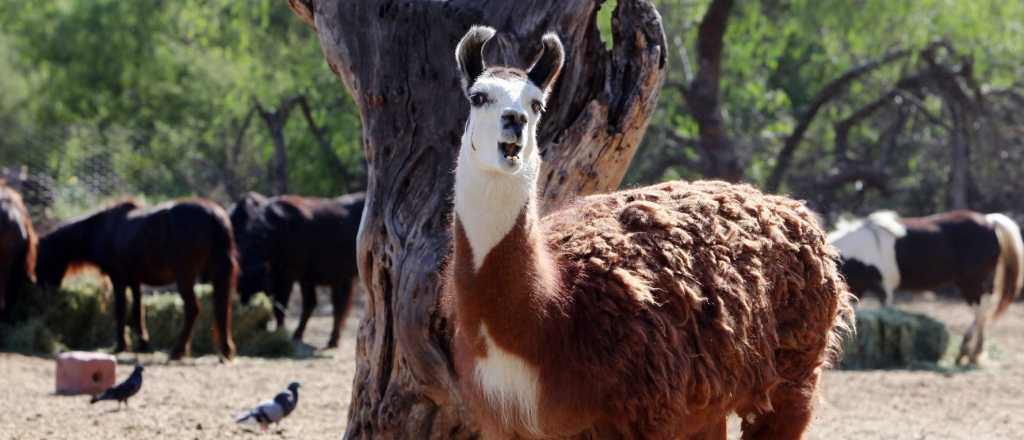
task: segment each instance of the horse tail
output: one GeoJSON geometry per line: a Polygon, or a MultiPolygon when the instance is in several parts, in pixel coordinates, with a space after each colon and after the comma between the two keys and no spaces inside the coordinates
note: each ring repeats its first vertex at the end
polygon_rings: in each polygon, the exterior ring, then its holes
{"type": "Polygon", "coordinates": [[[36,282],[35,268],[37,257],[38,237],[35,231],[31,220],[26,211],[24,220],[27,232],[27,238],[26,247],[23,253],[23,258],[20,260],[24,262],[24,273],[27,279],[32,283],[36,282]]]}
{"type": "Polygon", "coordinates": [[[997,318],[1003,314],[1014,300],[1024,284],[1024,244],[1019,227],[1013,220],[1003,214],[994,213],[986,215],[986,219],[993,227],[996,233],[1000,247],[1000,252],[997,265],[994,283],[994,293],[999,295],[999,302],[993,318],[997,318]]]}
{"type": "Polygon", "coordinates": [[[213,210],[214,222],[212,262],[207,275],[208,279],[213,282],[227,278],[227,287],[233,291],[236,287],[237,278],[239,271],[238,252],[231,223],[226,213],[221,208],[217,207],[213,210]]]}
{"type": "Polygon", "coordinates": [[[213,329],[214,333],[214,340],[220,342],[222,355],[228,359],[233,358],[235,350],[233,339],[231,335],[231,298],[236,289],[239,270],[238,253],[230,220],[227,214],[221,207],[214,205],[211,209],[214,219],[212,243],[212,252],[207,277],[213,284],[214,288],[215,324],[213,329]]]}

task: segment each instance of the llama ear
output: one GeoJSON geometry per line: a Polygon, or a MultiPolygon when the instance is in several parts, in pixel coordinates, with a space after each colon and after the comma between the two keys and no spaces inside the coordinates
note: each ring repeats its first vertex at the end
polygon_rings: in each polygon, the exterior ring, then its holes
{"type": "Polygon", "coordinates": [[[531,81],[546,93],[550,93],[559,75],[564,63],[565,58],[563,46],[558,36],[553,32],[548,32],[542,39],[542,48],[535,61],[529,69],[528,76],[531,81]]]}
{"type": "Polygon", "coordinates": [[[469,89],[477,78],[485,69],[486,65],[483,59],[483,50],[484,44],[495,34],[496,30],[490,27],[477,25],[470,28],[468,32],[461,39],[456,48],[456,59],[460,72],[461,79],[464,91],[468,93],[469,89]]]}

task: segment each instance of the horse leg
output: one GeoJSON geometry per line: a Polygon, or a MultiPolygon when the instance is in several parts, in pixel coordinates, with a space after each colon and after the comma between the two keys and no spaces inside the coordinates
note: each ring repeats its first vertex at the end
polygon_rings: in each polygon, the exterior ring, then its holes
{"type": "Polygon", "coordinates": [[[200,308],[194,290],[194,286],[191,279],[187,282],[181,281],[178,284],[179,292],[184,302],[185,322],[176,344],[170,356],[170,360],[178,360],[185,356],[190,356],[192,332],[197,318],[200,312],[200,308]]]}
{"type": "Polygon", "coordinates": [[[967,364],[978,365],[978,359],[985,348],[985,326],[995,304],[995,299],[991,294],[985,295],[982,281],[963,281],[957,283],[957,287],[968,304],[973,304],[974,312],[974,319],[964,336],[959,352],[956,356],[956,365],[967,364]]]}
{"type": "Polygon", "coordinates": [[[131,322],[135,332],[137,339],[136,344],[136,352],[148,352],[150,348],[149,343],[149,337],[146,325],[143,298],[143,292],[139,283],[134,283],[131,287],[133,298],[131,322]]]}
{"type": "Polygon", "coordinates": [[[119,353],[127,350],[127,344],[125,335],[126,325],[125,321],[126,309],[126,287],[124,283],[112,280],[115,305],[115,347],[114,352],[119,353]]]}
{"type": "Polygon", "coordinates": [[[213,299],[215,311],[214,339],[219,345],[222,356],[227,359],[233,359],[235,352],[235,347],[231,332],[231,296],[232,292],[230,279],[215,279],[213,283],[214,286],[213,299]]]}
{"type": "Polygon", "coordinates": [[[276,323],[275,329],[278,330],[285,328],[285,313],[289,304],[293,281],[282,278],[276,275],[272,277],[272,289],[273,311],[276,323]]]}
{"type": "Polygon", "coordinates": [[[353,289],[351,277],[346,281],[332,287],[332,295],[331,295],[333,314],[333,326],[331,335],[328,343],[327,348],[337,348],[339,343],[340,334],[350,305],[353,289]]]}
{"type": "MultiPolygon", "coordinates": [[[[973,307],[975,311],[975,319],[965,334],[960,346],[959,353],[956,360],[956,365],[963,365],[965,360],[971,365],[978,365],[982,354],[984,350],[984,343],[985,329],[995,303],[995,299],[992,294],[981,295],[980,300],[973,307]]],[[[962,286],[961,289],[965,296],[970,295],[969,291],[965,290],[962,286]]]]}
{"type": "MultiPolygon", "coordinates": [[[[10,290],[12,294],[17,287],[13,287],[14,271],[16,265],[6,260],[1,252],[0,254],[0,312],[5,311],[7,306],[7,297],[8,285],[11,283],[12,287],[10,290]]],[[[0,314],[0,320],[5,316],[0,314]]]]}
{"type": "Polygon", "coordinates": [[[771,396],[772,412],[757,415],[742,422],[742,440],[780,440],[801,439],[811,418],[817,382],[820,373],[816,371],[812,375],[801,382],[786,381],[778,385],[772,392],[771,396]]]}
{"type": "Polygon", "coordinates": [[[301,283],[302,301],[302,309],[299,323],[293,335],[293,340],[301,342],[308,321],[317,305],[316,287],[315,284],[304,282],[301,283]]]}

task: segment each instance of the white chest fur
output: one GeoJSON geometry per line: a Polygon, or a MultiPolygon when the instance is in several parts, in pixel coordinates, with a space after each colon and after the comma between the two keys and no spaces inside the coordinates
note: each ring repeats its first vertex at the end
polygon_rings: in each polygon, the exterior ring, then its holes
{"type": "Polygon", "coordinates": [[[475,370],[476,379],[490,405],[500,414],[506,426],[521,426],[532,434],[540,437],[541,431],[538,416],[539,394],[539,373],[521,358],[498,347],[488,333],[486,325],[482,324],[480,328],[481,337],[486,345],[486,356],[477,360],[475,370]]]}

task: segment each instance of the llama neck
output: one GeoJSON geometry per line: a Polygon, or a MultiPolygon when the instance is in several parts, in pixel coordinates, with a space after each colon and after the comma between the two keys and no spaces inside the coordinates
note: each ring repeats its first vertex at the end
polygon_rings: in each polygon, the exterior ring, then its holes
{"type": "MultiPolygon", "coordinates": [[[[454,264],[457,290],[462,305],[473,309],[469,314],[491,326],[495,325],[489,317],[508,322],[507,317],[523,314],[522,319],[514,320],[523,323],[543,312],[548,299],[556,292],[557,270],[542,234],[535,197],[539,159],[525,165],[523,172],[513,175],[482,170],[467,161],[467,156],[462,154],[456,172],[454,245],[454,264]]],[[[499,330],[492,328],[492,334],[499,330]]]]}
{"type": "Polygon", "coordinates": [[[466,235],[472,256],[474,270],[479,270],[487,257],[498,243],[505,238],[520,219],[521,214],[525,214],[526,227],[535,224],[537,220],[535,196],[539,169],[539,160],[534,160],[524,164],[524,171],[515,175],[483,170],[471,163],[467,152],[468,148],[463,146],[455,174],[455,189],[454,202],[455,214],[466,235]]]}

